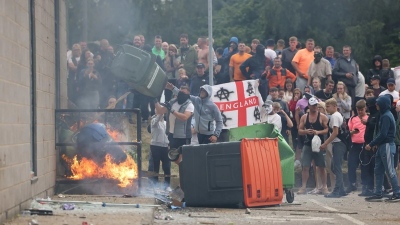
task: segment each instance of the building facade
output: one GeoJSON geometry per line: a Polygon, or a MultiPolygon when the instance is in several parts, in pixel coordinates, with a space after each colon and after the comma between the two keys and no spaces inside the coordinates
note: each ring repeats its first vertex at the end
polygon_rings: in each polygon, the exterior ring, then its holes
{"type": "Polygon", "coordinates": [[[66,78],[67,74],[66,63],[67,42],[66,37],[66,6],[64,0],[0,0],[0,124],[0,223],[17,215],[20,211],[29,207],[33,198],[53,196],[56,177],[55,119],[55,108],[66,108],[66,78]]]}

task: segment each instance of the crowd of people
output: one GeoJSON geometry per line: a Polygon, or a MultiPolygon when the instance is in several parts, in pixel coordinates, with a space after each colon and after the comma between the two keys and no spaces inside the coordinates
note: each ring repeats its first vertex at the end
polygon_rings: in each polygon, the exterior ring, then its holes
{"type": "Polygon", "coordinates": [[[188,35],[182,33],[179,40],[179,46],[162,41],[162,37],[158,35],[154,37],[154,46],[146,45],[144,35],[138,35],[127,43],[157,56],[157,63],[167,74],[169,82],[164,92],[165,103],[158,103],[159,99],[150,98],[130,88],[128,84],[121,80],[117,80],[109,70],[109,66],[114,56],[113,47],[104,39],[100,41],[96,50],[90,50],[84,42],[72,45],[72,50],[68,52],[68,96],[70,101],[80,108],[109,108],[108,102],[113,102],[125,93],[131,91],[127,98],[115,106],[119,108],[140,108],[142,112],[142,121],[147,122],[152,115],[150,125],[152,133],[150,170],[158,172],[161,160],[165,174],[170,174],[170,162],[168,158],[168,148],[177,149],[184,144],[197,143],[203,144],[216,142],[222,130],[222,119],[217,107],[210,99],[212,93],[209,84],[209,64],[213,65],[213,77],[216,84],[253,79],[259,80],[259,91],[263,99],[266,112],[261,118],[262,122],[273,123],[288,142],[291,142],[296,155],[295,166],[302,167],[302,185],[297,194],[307,194],[306,186],[312,166],[316,179],[316,188],[308,193],[319,194],[334,198],[344,196],[357,189],[356,170],[360,166],[362,191],[359,195],[367,197],[367,200],[382,198],[384,192],[393,192],[391,199],[400,199],[400,192],[395,169],[399,163],[398,151],[400,143],[400,120],[398,114],[400,110],[399,94],[400,82],[391,69],[389,61],[378,55],[373,58],[370,68],[365,76],[360,72],[357,62],[352,56],[351,46],[343,45],[341,53],[335,52],[332,46],[321,47],[315,45],[314,39],[307,39],[303,46],[294,36],[289,38],[289,46],[285,48],[285,41],[281,39],[276,42],[272,39],[266,40],[266,46],[262,45],[258,39],[253,39],[249,46],[233,36],[229,41],[229,46],[225,48],[216,48],[214,52],[209,52],[208,39],[200,36],[195,45],[189,45],[188,35]],[[343,160],[347,160],[349,185],[344,189],[342,169],[343,160]],[[321,143],[319,151],[312,147],[315,136],[319,137],[321,143]],[[328,190],[327,181],[328,173],[332,190],[328,190]],[[351,137],[346,139],[346,129],[351,137]],[[209,62],[210,53],[213,60],[209,62]]]}

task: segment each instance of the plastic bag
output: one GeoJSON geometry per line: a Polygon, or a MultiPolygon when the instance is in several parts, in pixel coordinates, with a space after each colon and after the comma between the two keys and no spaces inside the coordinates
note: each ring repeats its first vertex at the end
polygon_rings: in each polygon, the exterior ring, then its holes
{"type": "Polygon", "coordinates": [[[319,136],[318,135],[314,135],[314,137],[312,139],[311,148],[312,146],[312,151],[315,152],[320,152],[321,140],[319,136]]]}

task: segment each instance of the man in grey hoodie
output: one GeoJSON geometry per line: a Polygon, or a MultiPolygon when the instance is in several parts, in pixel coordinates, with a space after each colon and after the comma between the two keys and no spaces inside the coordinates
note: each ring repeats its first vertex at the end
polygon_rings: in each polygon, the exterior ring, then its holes
{"type": "Polygon", "coordinates": [[[394,166],[394,156],[396,151],[396,147],[394,142],[396,134],[396,126],[394,117],[390,110],[391,108],[391,101],[388,96],[384,95],[379,97],[376,102],[376,107],[380,113],[380,118],[378,124],[378,131],[377,135],[370,143],[365,146],[365,150],[370,151],[372,147],[377,146],[377,150],[375,154],[375,167],[374,169],[376,182],[374,195],[369,197],[365,198],[367,201],[372,200],[383,199],[382,188],[384,180],[385,172],[386,172],[389,178],[392,185],[393,194],[388,200],[394,200],[398,201],[400,198],[400,190],[396,173],[394,166]]]}
{"type": "MultiPolygon", "coordinates": [[[[203,85],[200,89],[200,94],[197,96],[190,95],[190,99],[194,106],[195,127],[198,137],[199,144],[215,143],[219,136],[223,127],[222,117],[220,112],[216,104],[210,99],[212,95],[212,87],[209,85],[203,85]],[[215,120],[215,125],[213,124],[215,120]]],[[[167,83],[166,88],[171,90],[176,95],[180,90],[170,83],[167,83]]]]}

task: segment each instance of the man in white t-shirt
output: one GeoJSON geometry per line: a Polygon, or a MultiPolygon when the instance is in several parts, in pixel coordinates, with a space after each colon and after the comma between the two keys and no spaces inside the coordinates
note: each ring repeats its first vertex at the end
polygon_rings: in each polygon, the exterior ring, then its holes
{"type": "Polygon", "coordinates": [[[342,124],[344,119],[342,115],[337,111],[337,102],[335,98],[331,98],[325,102],[326,106],[326,110],[328,114],[331,114],[330,120],[328,126],[329,124],[330,137],[321,145],[320,149],[326,149],[327,145],[332,142],[332,150],[333,154],[332,165],[332,171],[336,177],[336,181],[335,186],[333,190],[330,194],[324,196],[330,198],[339,198],[347,195],[345,191],[343,181],[342,164],[345,152],[347,151],[346,145],[340,140],[338,136],[339,134],[339,130],[342,124]]]}
{"type": "Polygon", "coordinates": [[[270,100],[266,100],[264,104],[263,105],[263,112],[261,116],[261,122],[264,123],[272,124],[281,132],[282,127],[282,123],[281,118],[279,115],[274,112],[273,107],[273,102],[270,100]]]}
{"type": "Polygon", "coordinates": [[[399,100],[399,92],[395,90],[396,87],[394,78],[389,78],[387,81],[387,87],[388,89],[380,93],[379,96],[386,95],[384,94],[389,94],[393,96],[393,99],[394,101],[399,100]]]}
{"type": "Polygon", "coordinates": [[[277,56],[277,55],[275,51],[274,50],[275,43],[273,39],[268,39],[266,43],[265,56],[271,60],[271,63],[277,56]]]}

